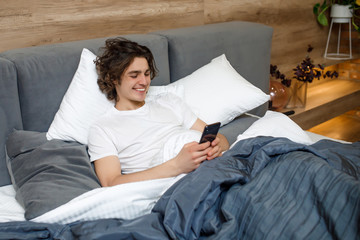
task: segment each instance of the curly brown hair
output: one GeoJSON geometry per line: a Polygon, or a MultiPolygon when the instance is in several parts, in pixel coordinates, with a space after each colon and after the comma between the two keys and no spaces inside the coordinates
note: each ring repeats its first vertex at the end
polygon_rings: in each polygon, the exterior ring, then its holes
{"type": "Polygon", "coordinates": [[[146,59],[148,63],[150,71],[150,78],[152,79],[157,75],[157,70],[154,58],[150,50],[145,46],[140,45],[137,43],[121,37],[116,38],[107,39],[103,48],[100,49],[104,51],[102,55],[97,57],[94,61],[99,76],[97,82],[101,91],[106,94],[108,99],[118,101],[115,86],[116,83],[121,84],[121,78],[123,74],[133,61],[135,57],[142,57],[146,59]]]}

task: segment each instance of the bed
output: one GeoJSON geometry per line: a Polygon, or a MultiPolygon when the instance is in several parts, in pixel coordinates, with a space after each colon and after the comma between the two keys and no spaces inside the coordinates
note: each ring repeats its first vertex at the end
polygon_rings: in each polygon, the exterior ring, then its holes
{"type": "MultiPolygon", "coordinates": [[[[221,131],[228,139],[232,147],[217,159],[204,162],[196,171],[175,177],[101,188],[87,154],[87,129],[111,104],[95,85],[97,76],[93,62],[107,38],[93,39],[12,50],[0,53],[0,239],[360,239],[360,143],[338,141],[304,131],[286,115],[268,110],[269,72],[272,28],[258,23],[236,21],[140,34],[121,36],[150,47],[160,73],[152,82],[147,98],[155,98],[160,94],[174,94],[183,99],[196,114],[207,123],[221,121],[221,131]]],[[[175,155],[185,139],[176,138],[166,144],[166,156],[175,155]]]]}

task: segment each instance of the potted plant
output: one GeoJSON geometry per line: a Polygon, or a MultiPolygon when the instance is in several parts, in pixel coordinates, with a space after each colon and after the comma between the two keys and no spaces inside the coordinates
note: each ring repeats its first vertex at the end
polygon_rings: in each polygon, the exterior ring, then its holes
{"type": "Polygon", "coordinates": [[[360,9],[360,0],[324,0],[323,4],[317,3],[315,4],[313,8],[313,12],[317,18],[318,23],[324,26],[328,26],[327,11],[331,9],[331,13],[330,16],[333,17],[337,18],[337,22],[344,22],[344,18],[351,18],[352,20],[352,25],[354,26],[355,30],[360,31],[360,29],[357,23],[357,21],[360,17],[357,13],[358,12],[356,11],[360,9]]]}

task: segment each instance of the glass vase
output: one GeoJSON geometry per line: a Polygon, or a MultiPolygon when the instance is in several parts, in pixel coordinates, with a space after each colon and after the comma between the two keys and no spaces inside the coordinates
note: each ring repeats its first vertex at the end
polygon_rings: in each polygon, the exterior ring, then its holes
{"type": "Polygon", "coordinates": [[[286,87],[281,83],[277,81],[271,79],[270,82],[270,95],[271,105],[270,109],[273,110],[278,111],[282,110],[285,107],[288,102],[288,92],[287,87],[286,87]]]}
{"type": "Polygon", "coordinates": [[[293,85],[291,88],[291,94],[288,103],[286,107],[289,108],[304,108],[306,105],[307,94],[308,82],[306,82],[295,80],[297,81],[293,81],[293,85]]]}

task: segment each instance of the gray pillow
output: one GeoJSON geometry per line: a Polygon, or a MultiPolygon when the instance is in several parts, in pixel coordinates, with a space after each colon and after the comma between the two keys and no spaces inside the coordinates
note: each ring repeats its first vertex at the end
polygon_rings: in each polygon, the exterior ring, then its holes
{"type": "Polygon", "coordinates": [[[8,138],[6,145],[8,160],[8,168],[16,193],[16,199],[25,208],[25,218],[29,220],[39,216],[61,205],[86,192],[100,187],[100,184],[92,167],[88,156],[86,146],[75,142],[67,142],[60,140],[54,140],[48,141],[44,133],[19,130],[15,130],[8,138]]]}

